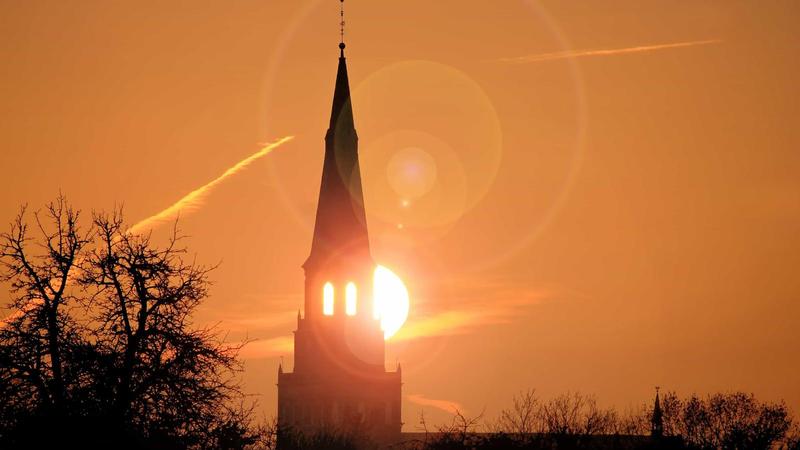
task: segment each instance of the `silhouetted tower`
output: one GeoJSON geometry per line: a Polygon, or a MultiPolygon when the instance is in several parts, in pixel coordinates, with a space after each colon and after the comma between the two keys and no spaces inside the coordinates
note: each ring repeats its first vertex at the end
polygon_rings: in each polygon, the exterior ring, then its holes
{"type": "Polygon", "coordinates": [[[660,403],[659,394],[659,387],[656,387],[656,394],[655,399],[654,406],[651,418],[651,435],[655,438],[661,438],[663,435],[663,414],[660,403]]]}
{"type": "Polygon", "coordinates": [[[305,316],[299,315],[294,338],[295,364],[293,373],[285,373],[281,364],[278,375],[278,420],[281,425],[307,434],[321,431],[348,432],[356,430],[383,444],[396,442],[400,438],[401,422],[400,410],[401,392],[400,371],[387,372],[384,365],[385,345],[379,319],[375,317],[372,295],[372,283],[375,266],[370,250],[358,156],[358,139],[354,123],[347,68],[342,39],[329,128],[325,138],[325,156],[314,231],[310,255],[303,266],[305,273],[305,316]]]}

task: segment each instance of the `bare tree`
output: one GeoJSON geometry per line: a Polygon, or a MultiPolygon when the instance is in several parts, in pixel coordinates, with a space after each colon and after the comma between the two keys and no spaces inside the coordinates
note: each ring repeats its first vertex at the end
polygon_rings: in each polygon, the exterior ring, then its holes
{"type": "Polygon", "coordinates": [[[662,411],[663,432],[665,436],[679,436],[684,432],[684,428],[682,425],[682,414],[684,407],[683,403],[674,391],[663,393],[660,400],[662,411]]]}
{"type": "Polygon", "coordinates": [[[48,204],[43,212],[39,211],[34,213],[37,234],[32,238],[26,219],[26,208],[22,206],[8,232],[0,234],[0,260],[3,269],[0,278],[11,285],[10,315],[0,323],[0,394],[3,398],[4,417],[14,419],[20,417],[7,409],[12,410],[63,415],[67,410],[69,385],[81,381],[80,367],[69,364],[68,355],[76,346],[79,339],[78,325],[68,310],[77,302],[70,284],[78,271],[82,253],[90,238],[90,233],[82,233],[78,225],[80,213],[70,208],[63,196],[48,204]]]}
{"type": "Polygon", "coordinates": [[[235,374],[241,369],[236,360],[238,347],[225,345],[211,329],[196,329],[191,327],[191,314],[208,293],[208,274],[211,269],[183,260],[187,250],[180,246],[180,236],[175,228],[164,248],[153,245],[150,236],[131,235],[124,230],[121,212],[110,214],[95,214],[94,224],[98,232],[97,248],[90,253],[81,282],[91,294],[96,324],[93,335],[107,371],[98,389],[112,393],[111,410],[121,421],[134,424],[140,431],[155,430],[187,440],[186,444],[197,444],[208,438],[205,433],[213,429],[222,407],[240,394],[235,374]]]}
{"type": "Polygon", "coordinates": [[[794,422],[790,430],[788,431],[780,448],[783,450],[800,450],[800,423],[794,422]]]}
{"type": "Polygon", "coordinates": [[[538,398],[535,393],[535,389],[529,389],[529,390],[521,392],[513,398],[513,406],[509,409],[502,410],[499,417],[496,425],[497,431],[507,433],[518,435],[525,435],[533,433],[539,433],[543,431],[543,418],[542,409],[538,398]]]}
{"type": "Polygon", "coordinates": [[[783,440],[792,426],[792,420],[784,403],[761,403],[751,394],[737,392],[729,394],[716,394],[703,398],[693,395],[683,405],[682,414],[678,432],[686,442],[698,448],[706,449],[725,448],[769,449],[783,440]]]}
{"type": "Polygon", "coordinates": [[[11,284],[11,314],[0,323],[0,448],[45,448],[54,444],[87,448],[141,448],[155,445],[170,448],[243,448],[258,439],[239,388],[240,365],[236,358],[239,346],[226,345],[214,329],[194,327],[190,319],[195,309],[208,295],[210,269],[187,259],[176,229],[163,247],[152,242],[150,236],[133,235],[125,231],[121,212],[97,214],[87,232],[82,232],[78,224],[80,215],[61,196],[41,213],[34,213],[37,235],[30,235],[24,207],[7,232],[0,235],[1,278],[11,284]]]}
{"type": "MultiPolygon", "coordinates": [[[[482,441],[482,437],[476,433],[480,426],[483,414],[473,417],[468,417],[460,411],[456,410],[451,423],[446,425],[440,426],[435,433],[427,438],[424,447],[427,450],[452,449],[468,449],[478,447],[482,441]]],[[[424,416],[421,420],[427,431],[427,427],[424,422],[424,416]]]]}
{"type": "Polygon", "coordinates": [[[544,428],[545,432],[557,435],[584,435],[607,434],[613,431],[616,417],[614,409],[599,409],[595,397],[576,392],[559,395],[542,406],[542,411],[544,428]]]}
{"type": "Polygon", "coordinates": [[[637,408],[631,408],[627,410],[622,414],[617,417],[614,429],[614,434],[627,435],[647,435],[651,430],[651,425],[652,405],[644,405],[637,408]]]}

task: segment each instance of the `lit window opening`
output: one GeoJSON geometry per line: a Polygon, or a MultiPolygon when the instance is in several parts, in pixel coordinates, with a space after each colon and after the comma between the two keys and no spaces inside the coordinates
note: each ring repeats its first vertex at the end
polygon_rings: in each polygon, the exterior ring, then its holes
{"type": "Polygon", "coordinates": [[[348,316],[352,316],[356,315],[357,309],[357,290],[356,286],[353,282],[349,282],[346,287],[346,313],[348,316]]]}
{"type": "Polygon", "coordinates": [[[327,316],[332,316],[334,313],[334,286],[329,282],[324,285],[323,292],[323,314],[327,316]]]}

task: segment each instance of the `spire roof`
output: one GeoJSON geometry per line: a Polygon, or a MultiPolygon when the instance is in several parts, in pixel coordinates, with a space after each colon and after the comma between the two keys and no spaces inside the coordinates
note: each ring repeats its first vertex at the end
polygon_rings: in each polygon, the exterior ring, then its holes
{"type": "Polygon", "coordinates": [[[344,56],[345,43],[338,44],[341,51],[337,73],[333,102],[330,123],[330,130],[355,130],[353,114],[350,93],[349,80],[345,55],[344,56]]]}
{"type": "Polygon", "coordinates": [[[329,127],[325,140],[326,146],[322,178],[311,253],[304,266],[308,269],[319,264],[336,264],[344,259],[354,262],[371,262],[358,154],[358,137],[355,129],[346,59],[344,55],[345,43],[339,43],[340,53],[329,127]]]}

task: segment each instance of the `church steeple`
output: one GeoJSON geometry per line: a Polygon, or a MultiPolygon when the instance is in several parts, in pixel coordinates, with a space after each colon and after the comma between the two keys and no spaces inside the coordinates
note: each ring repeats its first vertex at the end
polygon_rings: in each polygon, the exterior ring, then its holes
{"type": "Polygon", "coordinates": [[[358,155],[358,137],[355,128],[346,59],[344,53],[345,45],[343,41],[339,44],[340,52],[329,127],[325,138],[326,146],[321,185],[311,252],[304,266],[307,271],[325,265],[329,266],[354,265],[371,265],[371,260],[358,155]]]}
{"type": "Polygon", "coordinates": [[[660,402],[659,393],[660,388],[656,386],[656,393],[653,410],[651,418],[651,435],[655,438],[659,438],[663,436],[663,413],[660,402]]]}
{"type": "Polygon", "coordinates": [[[303,266],[305,271],[305,307],[302,316],[298,311],[297,328],[294,334],[294,356],[293,373],[284,372],[282,363],[278,373],[278,422],[280,427],[311,436],[334,430],[349,434],[353,425],[381,448],[399,442],[402,424],[401,372],[387,372],[385,368],[385,342],[380,320],[375,317],[374,284],[375,263],[371,258],[358,154],[358,137],[355,128],[344,43],[344,13],[341,9],[342,37],[329,126],[325,138],[325,155],[314,231],[310,254],[303,266]]]}

